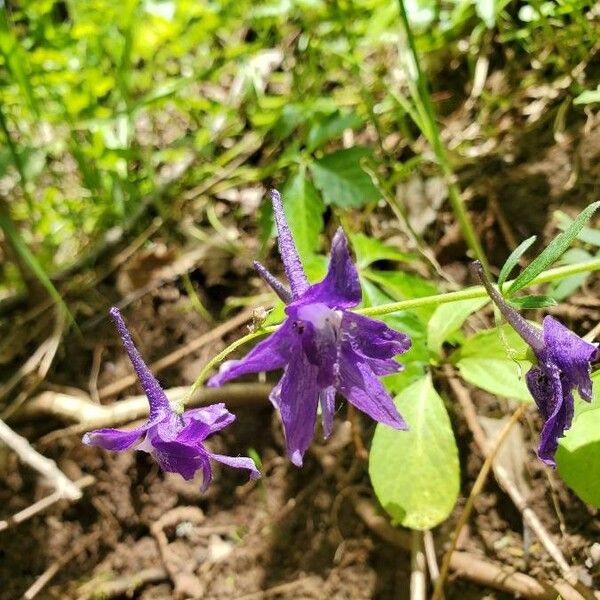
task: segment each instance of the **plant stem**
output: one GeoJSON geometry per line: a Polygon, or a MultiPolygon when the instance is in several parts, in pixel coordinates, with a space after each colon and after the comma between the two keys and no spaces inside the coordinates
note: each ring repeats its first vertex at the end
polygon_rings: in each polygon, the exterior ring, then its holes
{"type": "Polygon", "coordinates": [[[266,327],[250,333],[235,341],[214,357],[205,365],[187,394],[181,401],[181,405],[176,407],[182,409],[195,392],[204,382],[212,368],[239,347],[256,338],[267,334],[277,330],[279,325],[266,327]]]}
{"type": "MultiPolygon", "coordinates": [[[[356,312],[365,315],[372,316],[383,315],[395,312],[426,306],[438,305],[463,300],[487,297],[487,293],[483,286],[474,286],[464,290],[410,299],[357,310],[356,312]]],[[[529,286],[536,285],[562,279],[575,274],[600,270],[600,258],[595,258],[591,260],[572,265],[568,265],[544,271],[530,282],[529,286]]],[[[509,288],[513,281],[507,281],[503,287],[509,288]]]]}
{"type": "MultiPolygon", "coordinates": [[[[354,312],[361,314],[371,316],[383,315],[424,306],[438,305],[463,300],[487,297],[487,292],[483,286],[474,286],[465,290],[439,294],[401,301],[368,308],[359,309],[354,312]]],[[[235,341],[208,362],[204,367],[188,393],[177,405],[177,409],[182,411],[184,406],[195,392],[204,382],[212,368],[239,347],[259,337],[277,330],[280,325],[274,325],[250,333],[235,341]]],[[[579,273],[596,271],[600,270],[600,257],[574,265],[568,265],[547,270],[536,277],[529,285],[533,285],[551,282],[579,273]]],[[[513,281],[507,281],[504,286],[509,287],[513,281]]]]}
{"type": "Polygon", "coordinates": [[[428,86],[421,67],[413,33],[409,22],[403,0],[398,0],[400,16],[408,47],[410,62],[407,69],[409,78],[416,83],[416,90],[413,90],[413,99],[418,105],[420,115],[422,120],[421,129],[431,144],[436,157],[447,184],[449,201],[455,216],[461,228],[465,241],[475,256],[482,264],[487,274],[488,264],[485,254],[466,210],[445,148],[442,142],[439,128],[436,119],[435,112],[428,86]]]}

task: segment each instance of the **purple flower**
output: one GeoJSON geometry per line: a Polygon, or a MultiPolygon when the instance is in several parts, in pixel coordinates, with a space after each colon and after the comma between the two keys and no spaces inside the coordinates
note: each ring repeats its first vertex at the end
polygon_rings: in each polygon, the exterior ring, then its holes
{"type": "Polygon", "coordinates": [[[203,445],[203,441],[210,435],[224,428],[235,420],[234,415],[229,412],[222,403],[202,408],[188,410],[180,414],[173,410],[164,392],[155,378],[145,364],[134,344],[118,309],[113,307],[110,312],[124,346],[148,399],[150,407],[150,413],[147,422],[135,429],[125,431],[116,429],[105,428],[86,433],[82,440],[84,444],[101,447],[108,450],[121,451],[130,448],[150,453],[164,471],[178,473],[186,480],[192,479],[197,471],[201,469],[203,476],[202,492],[206,490],[212,478],[211,458],[232,467],[248,469],[253,480],[261,476],[252,459],[244,457],[232,457],[211,453],[203,445]]]}
{"type": "Polygon", "coordinates": [[[260,343],[242,360],[225,362],[218,374],[209,381],[208,385],[217,386],[245,374],[284,369],[284,374],[271,393],[270,400],[280,412],[285,433],[288,457],[296,465],[301,467],[304,454],[313,438],[317,412],[320,403],[325,438],[332,432],[336,392],[340,393],[351,403],[377,421],[404,431],[407,426],[378,377],[400,371],[403,367],[392,358],[408,350],[411,342],[407,335],[390,329],[382,322],[347,311],[361,302],[361,289],[357,271],[350,257],[347,239],[340,228],[333,238],[329,267],[326,278],[312,286],[308,282],[286,221],[279,193],[273,190],[272,198],[279,239],[279,249],[291,291],[286,288],[262,265],[255,263],[256,270],[286,304],[287,318],[280,328],[266,340],[260,343]]]}
{"type": "Polygon", "coordinates": [[[572,332],[551,316],[545,316],[541,330],[531,325],[515,310],[507,304],[500,293],[495,289],[487,278],[480,263],[476,261],[473,265],[490,296],[509,323],[531,348],[538,362],[526,374],[526,383],[544,420],[538,451],[539,459],[551,467],[556,467],[554,456],[558,445],[558,440],[571,425],[574,409],[573,389],[577,387],[580,397],[589,402],[592,398],[591,363],[600,356],[597,346],[587,342],[572,332]]]}

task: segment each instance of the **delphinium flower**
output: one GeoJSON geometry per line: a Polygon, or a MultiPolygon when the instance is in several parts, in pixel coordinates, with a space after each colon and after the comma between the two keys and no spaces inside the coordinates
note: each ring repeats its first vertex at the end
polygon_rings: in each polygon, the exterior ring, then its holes
{"type": "Polygon", "coordinates": [[[481,265],[477,260],[473,265],[488,293],[508,322],[531,348],[538,362],[526,373],[526,383],[544,420],[538,451],[539,458],[546,464],[552,467],[556,466],[554,457],[558,444],[558,440],[571,425],[574,412],[573,391],[576,387],[581,398],[589,402],[592,398],[591,363],[600,356],[597,346],[582,339],[551,316],[545,316],[542,329],[533,326],[505,301],[503,297],[487,278],[481,265]]]}
{"type": "Polygon", "coordinates": [[[206,490],[212,478],[211,459],[232,467],[250,470],[251,479],[259,478],[260,474],[252,460],[246,457],[231,457],[209,452],[203,445],[204,440],[210,435],[224,428],[235,420],[234,415],[229,412],[222,403],[200,408],[190,409],[180,413],[172,408],[165,393],[156,379],[147,367],[134,344],[118,309],[113,307],[110,312],[127,353],[149,402],[150,409],[148,420],[140,427],[130,430],[123,430],[107,428],[95,430],[84,435],[82,440],[84,444],[101,447],[108,450],[121,451],[131,448],[151,454],[164,471],[178,473],[186,480],[192,479],[197,471],[201,469],[203,476],[202,491],[206,490]]]}
{"type": "Polygon", "coordinates": [[[272,197],[275,218],[278,231],[279,250],[291,290],[286,289],[261,263],[254,263],[257,271],[287,305],[285,309],[287,318],[278,330],[259,344],[243,359],[225,363],[218,374],[211,378],[208,385],[217,386],[245,374],[284,369],[283,376],[270,395],[271,401],[280,412],[285,434],[288,456],[295,465],[301,466],[305,452],[313,438],[317,412],[320,403],[324,435],[328,437],[332,431],[336,391],[344,396],[351,404],[377,421],[400,430],[407,429],[407,425],[397,410],[391,397],[377,377],[398,372],[403,368],[393,357],[410,349],[411,342],[408,336],[389,328],[385,323],[348,311],[361,302],[361,289],[358,274],[349,252],[347,239],[340,227],[333,238],[328,272],[322,281],[313,285],[309,284],[285,217],[279,193],[273,190],[272,197]]]}

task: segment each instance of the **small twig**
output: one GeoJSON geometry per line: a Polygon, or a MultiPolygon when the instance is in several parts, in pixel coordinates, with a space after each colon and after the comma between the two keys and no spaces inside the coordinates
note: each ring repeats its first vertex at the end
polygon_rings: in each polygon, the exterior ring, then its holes
{"type": "MultiPolygon", "coordinates": [[[[115,427],[146,417],[148,413],[148,401],[146,395],[138,395],[121,400],[109,405],[99,405],[88,399],[68,394],[51,391],[45,391],[30,400],[18,416],[24,419],[31,419],[48,415],[76,423],[72,427],[49,434],[54,438],[67,434],[75,434],[102,427],[115,427]]],[[[230,384],[222,388],[202,388],[193,394],[187,407],[205,406],[217,402],[224,402],[231,408],[265,405],[273,385],[258,383],[241,383],[239,384],[230,384]]],[[[183,386],[168,389],[164,391],[171,403],[176,403],[187,395],[189,388],[183,386]]],[[[41,439],[47,441],[48,435],[41,439]]]]}
{"type": "Polygon", "coordinates": [[[512,427],[522,415],[524,411],[525,405],[521,404],[517,409],[502,429],[491,447],[473,486],[463,510],[461,513],[455,528],[451,537],[450,547],[444,556],[440,570],[440,574],[436,582],[432,596],[432,600],[440,600],[443,590],[444,583],[450,567],[451,556],[455,549],[462,529],[466,524],[474,506],[475,499],[482,490],[484,486],[492,466],[493,461],[498,451],[501,447],[512,427]]]}
{"type": "MultiPolygon", "coordinates": [[[[182,564],[170,550],[167,536],[164,530],[168,527],[173,527],[184,521],[199,524],[203,523],[205,519],[204,514],[197,506],[179,506],[167,512],[150,525],[150,530],[157,543],[164,566],[174,586],[174,597],[197,597],[198,587],[198,582],[189,570],[182,568],[182,564]]],[[[191,565],[186,565],[189,569],[191,565]]]]}
{"type": "MultiPolygon", "coordinates": [[[[581,589],[582,585],[579,581],[577,575],[569,565],[561,551],[541,522],[509,475],[505,468],[494,462],[493,467],[495,477],[501,487],[510,497],[516,507],[521,513],[524,521],[531,529],[542,545],[558,566],[565,580],[579,590],[585,598],[591,599],[595,597],[589,589],[581,589]]],[[[446,367],[444,373],[451,388],[461,407],[469,428],[477,445],[485,457],[489,451],[489,443],[486,435],[478,421],[476,411],[468,391],[455,375],[451,367],[446,367]]]]}
{"type": "MultiPolygon", "coordinates": [[[[60,500],[64,499],[64,495],[58,490],[45,497],[26,508],[18,512],[4,520],[0,520],[0,532],[25,521],[45,510],[60,500]]],[[[74,485],[81,490],[91,485],[95,482],[95,478],[91,475],[87,475],[74,482],[74,485]]]]}
{"type": "Polygon", "coordinates": [[[29,443],[25,438],[16,433],[0,419],[0,440],[15,451],[21,460],[29,465],[49,480],[57,492],[63,497],[72,500],[77,500],[81,498],[82,494],[81,490],[59,470],[55,462],[39,454],[29,443]]]}
{"type": "Polygon", "coordinates": [[[168,580],[169,576],[166,570],[162,567],[155,567],[141,570],[134,574],[125,576],[106,582],[91,581],[80,588],[79,592],[80,596],[80,600],[84,599],[95,598],[105,600],[124,597],[131,598],[134,596],[136,591],[148,584],[157,583],[168,580]]]}
{"type": "MultiPolygon", "coordinates": [[[[155,374],[177,363],[183,358],[207,345],[211,344],[219,340],[225,335],[252,319],[256,307],[251,307],[247,308],[229,320],[217,326],[207,333],[193,340],[184,346],[168,354],[150,365],[150,370],[155,374]]],[[[132,374],[122,378],[110,384],[99,390],[99,397],[102,399],[116,395],[136,383],[136,376],[132,374]]]]}
{"type": "Polygon", "coordinates": [[[310,582],[314,582],[318,584],[322,584],[322,580],[317,576],[313,575],[300,578],[294,581],[278,585],[265,590],[247,594],[241,596],[237,596],[234,600],[261,600],[282,594],[286,592],[290,592],[303,585],[310,582]]]}
{"type": "Polygon", "coordinates": [[[75,558],[89,546],[99,539],[101,535],[101,531],[97,531],[85,537],[77,543],[73,549],[62,557],[51,564],[34,583],[34,584],[27,589],[23,596],[23,600],[31,600],[41,592],[42,590],[63,567],[75,558]]]}
{"type": "MultiPolygon", "coordinates": [[[[549,585],[543,584],[528,575],[514,571],[502,565],[498,565],[489,561],[470,552],[454,551],[451,558],[451,567],[453,571],[464,578],[484,586],[506,592],[530,600],[555,600],[558,592],[549,585]]],[[[374,533],[391,544],[406,551],[410,551],[411,545],[411,537],[410,532],[393,527],[386,518],[379,513],[371,501],[356,494],[352,496],[353,504],[356,513],[374,533]]]]}
{"type": "Polygon", "coordinates": [[[93,351],[92,365],[88,381],[88,387],[90,396],[94,403],[100,404],[100,400],[98,392],[98,379],[100,371],[102,356],[104,350],[104,346],[100,344],[95,344],[93,351]]]}
{"type": "Polygon", "coordinates": [[[427,584],[427,570],[423,544],[423,531],[413,530],[411,544],[411,567],[410,590],[410,600],[426,600],[427,584]]]}
{"type": "Polygon", "coordinates": [[[423,537],[424,547],[427,564],[427,568],[430,575],[431,582],[434,584],[439,576],[439,567],[437,561],[433,536],[430,530],[426,530],[423,537]]]}
{"type": "Polygon", "coordinates": [[[360,424],[358,412],[352,404],[348,403],[347,408],[347,412],[348,420],[351,425],[352,438],[355,448],[355,452],[357,457],[364,461],[368,461],[369,455],[367,450],[365,447],[361,437],[360,424]]]}

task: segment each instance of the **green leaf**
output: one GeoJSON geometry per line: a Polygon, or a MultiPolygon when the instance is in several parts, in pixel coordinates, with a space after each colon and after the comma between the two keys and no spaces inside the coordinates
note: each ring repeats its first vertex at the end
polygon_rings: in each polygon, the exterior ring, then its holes
{"type": "Polygon", "coordinates": [[[466,340],[462,347],[451,356],[451,361],[458,366],[461,376],[470,383],[493,394],[525,401],[532,401],[524,379],[525,372],[530,367],[530,363],[523,359],[527,356],[528,346],[509,325],[505,324],[499,328],[494,328],[477,333],[466,340]]]}
{"type": "Polygon", "coordinates": [[[478,298],[439,305],[435,310],[428,324],[427,343],[430,353],[440,356],[442,344],[454,333],[459,330],[468,316],[480,309],[488,303],[489,298],[478,298]]]}
{"type": "Polygon", "coordinates": [[[566,230],[554,238],[538,257],[525,268],[513,282],[509,289],[509,293],[513,293],[529,284],[534,278],[551,265],[567,250],[572,241],[577,235],[599,206],[600,202],[595,202],[582,211],[566,230]]]}
{"type": "Polygon", "coordinates": [[[424,530],[434,527],[447,518],[456,503],[459,491],[460,474],[457,448],[450,421],[443,402],[432,385],[431,377],[427,375],[406,388],[395,400],[396,406],[409,425],[409,431],[399,431],[382,424],[377,424],[371,448],[369,462],[369,472],[374,491],[383,507],[396,522],[413,529],[424,530]]]}
{"type": "Polygon", "coordinates": [[[387,245],[378,239],[370,237],[362,233],[358,233],[350,235],[351,244],[356,254],[357,264],[358,269],[362,270],[377,261],[384,260],[407,262],[414,259],[415,255],[403,252],[391,246],[387,245]]]}
{"type": "Polygon", "coordinates": [[[503,266],[498,277],[497,283],[500,289],[514,268],[518,263],[520,258],[535,241],[538,236],[531,236],[531,237],[523,241],[510,255],[503,266]]]}
{"type": "MultiPolygon", "coordinates": [[[[421,297],[432,295],[437,293],[437,287],[433,284],[419,276],[402,271],[378,271],[367,269],[363,271],[363,275],[373,282],[377,284],[396,301],[421,297]]],[[[435,310],[434,306],[426,306],[410,310],[421,318],[425,322],[429,319],[435,310]]]]}
{"type": "Polygon", "coordinates": [[[600,472],[600,429],[598,425],[600,417],[600,372],[596,372],[592,377],[593,385],[593,398],[590,404],[577,397],[575,403],[575,412],[572,426],[560,440],[556,456],[558,472],[567,484],[582,500],[595,507],[600,509],[600,478],[590,475],[600,472]]]}
{"type": "Polygon", "coordinates": [[[543,295],[527,295],[519,297],[512,298],[508,301],[510,305],[517,309],[536,309],[549,307],[558,305],[555,299],[551,297],[543,295]]]}
{"type": "Polygon", "coordinates": [[[15,252],[17,252],[23,262],[35,276],[48,292],[50,296],[63,311],[70,321],[74,323],[74,319],[72,315],[59,292],[56,288],[43,268],[30,250],[19,232],[14,225],[12,220],[4,207],[0,203],[0,228],[10,243],[15,252]]]}
{"type": "Polygon", "coordinates": [[[583,105],[587,104],[600,102],[600,85],[594,90],[586,90],[584,91],[574,99],[574,105],[583,105]]]}
{"type": "Polygon", "coordinates": [[[297,248],[301,257],[317,251],[319,244],[319,235],[323,228],[323,214],[325,207],[317,191],[307,178],[303,167],[282,190],[282,195],[284,210],[297,248]]]}
{"type": "Polygon", "coordinates": [[[326,203],[335,205],[345,208],[351,207],[358,208],[369,202],[379,199],[380,193],[374,185],[370,177],[362,168],[360,163],[361,159],[370,154],[369,149],[357,146],[352,148],[342,150],[329,154],[318,160],[312,161],[309,165],[316,185],[322,192],[326,203]]]}
{"type": "Polygon", "coordinates": [[[337,112],[329,115],[320,121],[312,125],[307,137],[306,147],[309,152],[312,152],[330,140],[342,134],[345,129],[354,129],[360,126],[362,123],[361,119],[355,114],[349,114],[343,115],[337,112]]]}
{"type": "MultiPolygon", "coordinates": [[[[557,301],[561,301],[569,296],[585,282],[590,274],[585,272],[573,275],[552,283],[551,282],[546,291],[548,296],[552,297],[557,301]]],[[[565,265],[576,264],[592,259],[593,257],[590,253],[580,248],[570,248],[562,257],[560,263],[565,265]]],[[[600,257],[600,252],[595,256],[600,257]]]]}
{"type": "MultiPolygon", "coordinates": [[[[580,231],[576,237],[582,242],[594,245],[600,247],[600,231],[586,226],[580,229],[580,231]]],[[[555,211],[554,215],[558,222],[558,227],[564,231],[573,223],[573,219],[572,219],[562,211],[555,211]]]]}

